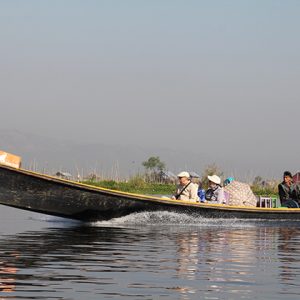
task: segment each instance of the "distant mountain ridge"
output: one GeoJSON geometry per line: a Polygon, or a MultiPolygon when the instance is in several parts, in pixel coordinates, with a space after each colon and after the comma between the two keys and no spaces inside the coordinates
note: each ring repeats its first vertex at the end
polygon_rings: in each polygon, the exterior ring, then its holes
{"type": "Polygon", "coordinates": [[[146,160],[151,156],[159,156],[162,161],[165,162],[169,170],[176,172],[183,170],[195,171],[200,174],[207,161],[201,154],[201,162],[198,155],[194,153],[184,153],[175,149],[171,149],[155,147],[144,147],[132,145],[125,145],[91,144],[81,144],[77,142],[46,137],[14,130],[0,130],[0,148],[1,150],[13,153],[22,157],[23,167],[52,174],[58,171],[67,171],[74,175],[80,174],[81,176],[85,176],[90,173],[96,173],[101,176],[107,178],[127,178],[135,174],[145,172],[141,162],[146,160]]]}

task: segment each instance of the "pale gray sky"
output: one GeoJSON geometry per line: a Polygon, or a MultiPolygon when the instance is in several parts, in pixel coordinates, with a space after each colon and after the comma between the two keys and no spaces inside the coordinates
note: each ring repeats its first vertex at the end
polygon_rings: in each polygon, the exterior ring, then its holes
{"type": "Polygon", "coordinates": [[[300,170],[300,160],[297,149],[300,145],[297,128],[300,108],[299,94],[300,86],[300,0],[275,1],[264,0],[232,1],[118,0],[47,0],[0,0],[0,99],[1,109],[0,128],[11,128],[44,136],[75,140],[81,143],[99,142],[111,144],[171,147],[198,153],[199,157],[209,154],[215,162],[246,172],[250,169],[277,174],[285,169],[300,170]]]}

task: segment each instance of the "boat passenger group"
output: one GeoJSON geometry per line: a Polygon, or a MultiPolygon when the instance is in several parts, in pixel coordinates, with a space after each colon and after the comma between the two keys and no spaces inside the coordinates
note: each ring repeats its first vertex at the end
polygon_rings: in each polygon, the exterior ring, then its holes
{"type": "MultiPolygon", "coordinates": [[[[173,199],[195,202],[208,202],[214,204],[223,204],[235,206],[257,206],[258,200],[252,191],[250,185],[238,181],[231,177],[227,178],[222,184],[221,178],[215,174],[207,177],[209,183],[209,187],[206,191],[202,189],[202,185],[193,181],[188,172],[184,171],[177,175],[179,182],[177,186],[176,191],[172,198],[173,199]]],[[[293,182],[292,174],[288,171],[284,171],[283,180],[278,186],[278,190],[280,201],[282,206],[293,207],[299,207],[300,195],[300,186],[293,182]]]]}

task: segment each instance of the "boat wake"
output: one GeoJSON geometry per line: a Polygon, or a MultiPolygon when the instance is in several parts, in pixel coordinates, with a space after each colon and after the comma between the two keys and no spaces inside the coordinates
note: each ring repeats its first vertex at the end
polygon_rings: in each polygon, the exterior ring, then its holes
{"type": "Polygon", "coordinates": [[[206,218],[202,216],[164,211],[156,211],[154,212],[143,212],[135,213],[122,217],[116,218],[106,221],[87,222],[83,223],[79,221],[57,217],[41,215],[29,218],[32,220],[43,222],[52,223],[53,225],[74,226],[85,224],[85,226],[100,227],[125,227],[156,226],[163,226],[198,227],[232,227],[236,228],[269,227],[277,227],[286,226],[290,224],[294,226],[300,227],[300,221],[276,220],[248,219],[228,218],[206,218]]]}
{"type": "Polygon", "coordinates": [[[223,219],[219,218],[215,219],[202,217],[198,215],[196,216],[179,213],[163,211],[157,211],[155,212],[146,212],[134,213],[127,216],[122,217],[113,219],[108,221],[100,221],[89,223],[93,226],[129,226],[160,225],[164,225],[189,226],[197,226],[201,227],[205,226],[210,227],[214,226],[219,227],[219,226],[246,227],[251,227],[256,226],[256,220],[232,219],[223,219]]]}

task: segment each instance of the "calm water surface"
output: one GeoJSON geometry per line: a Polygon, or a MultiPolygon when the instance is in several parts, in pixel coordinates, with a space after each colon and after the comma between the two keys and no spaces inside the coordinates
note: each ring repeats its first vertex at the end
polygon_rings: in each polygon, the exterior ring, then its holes
{"type": "Polygon", "coordinates": [[[0,206],[0,300],[7,299],[232,299],[300,299],[300,223],[294,223],[228,220],[209,220],[162,212],[137,214],[107,222],[89,223],[80,223],[36,214],[0,206]]]}

